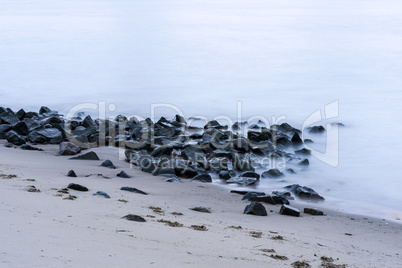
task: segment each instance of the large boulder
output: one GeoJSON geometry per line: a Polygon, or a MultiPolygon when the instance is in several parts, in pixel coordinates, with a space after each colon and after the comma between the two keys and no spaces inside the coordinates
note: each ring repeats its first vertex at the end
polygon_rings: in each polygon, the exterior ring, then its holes
{"type": "Polygon", "coordinates": [[[63,138],[62,134],[60,130],[56,128],[50,128],[42,130],[41,130],[36,133],[44,137],[52,144],[57,144],[61,143],[63,138]]]}
{"type": "Polygon", "coordinates": [[[59,144],[59,154],[62,155],[75,155],[81,152],[81,148],[70,142],[63,142],[59,144]]]}
{"type": "Polygon", "coordinates": [[[12,124],[11,126],[14,131],[20,135],[21,135],[25,136],[29,134],[29,132],[27,124],[23,121],[19,121],[19,122],[12,124]]]}
{"type": "Polygon", "coordinates": [[[7,141],[13,144],[18,146],[26,143],[26,142],[23,137],[22,137],[15,132],[16,131],[11,130],[6,133],[6,137],[7,141]]]}
{"type": "Polygon", "coordinates": [[[0,127],[0,139],[6,139],[6,133],[11,129],[11,125],[7,124],[1,124],[0,127]]]}
{"type": "Polygon", "coordinates": [[[260,216],[267,216],[267,212],[265,208],[261,203],[257,202],[251,202],[249,205],[248,204],[244,210],[243,214],[250,214],[260,216]]]}

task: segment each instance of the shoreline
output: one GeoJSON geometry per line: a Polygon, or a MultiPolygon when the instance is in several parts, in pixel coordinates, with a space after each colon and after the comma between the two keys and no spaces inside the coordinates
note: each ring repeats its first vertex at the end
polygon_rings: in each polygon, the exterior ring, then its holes
{"type": "MultiPolygon", "coordinates": [[[[3,254],[3,263],[13,267],[35,267],[54,266],[73,267],[118,265],[122,267],[132,267],[132,263],[162,267],[168,264],[180,267],[189,266],[205,266],[240,267],[246,265],[257,267],[269,265],[277,267],[292,267],[292,263],[305,261],[312,266],[331,265],[320,257],[333,258],[333,264],[351,267],[396,267],[402,263],[402,256],[398,255],[402,244],[398,236],[402,228],[401,224],[374,218],[344,213],[325,209],[326,216],[313,216],[302,213],[301,217],[292,217],[279,214],[280,205],[265,205],[269,215],[265,217],[242,214],[247,201],[242,201],[240,195],[233,194],[226,188],[215,185],[183,179],[181,184],[163,182],[165,177],[155,176],[131,168],[129,163],[119,159],[117,148],[97,148],[89,149],[99,155],[101,161],[67,160],[70,156],[58,156],[58,145],[36,145],[45,151],[29,151],[3,147],[5,141],[0,141],[0,174],[17,174],[16,178],[0,180],[3,199],[1,213],[7,231],[2,232],[1,239],[9,242],[0,247],[3,254]],[[89,188],[89,192],[68,191],[79,198],[73,200],[63,200],[69,195],[58,196],[58,191],[72,182],[81,184],[89,188]],[[130,213],[145,217],[146,223],[131,222],[121,218],[130,213]],[[135,187],[148,193],[144,195],[121,191],[122,186],[135,187]],[[201,213],[188,209],[195,206],[210,206],[213,213],[201,213]],[[110,159],[117,166],[116,170],[99,166],[105,159],[110,159]],[[133,176],[129,179],[119,178],[115,175],[122,170],[133,176]],[[106,191],[111,199],[91,195],[97,191],[106,191]],[[77,179],[65,176],[71,168],[77,173],[77,179]],[[178,222],[183,227],[171,227],[166,225],[165,221],[178,222]],[[203,231],[191,229],[192,225],[204,226],[209,230],[203,231]],[[41,192],[27,192],[29,185],[34,185],[41,192]],[[84,177],[88,175],[100,173],[112,179],[106,179],[96,176],[84,177]],[[159,212],[148,207],[160,208],[159,212]],[[283,239],[273,240],[280,235],[283,239]],[[117,201],[123,198],[127,203],[117,201]]],[[[305,205],[293,201],[292,206],[302,209],[305,205]]],[[[321,266],[328,267],[345,267],[339,266],[321,266]]]]}

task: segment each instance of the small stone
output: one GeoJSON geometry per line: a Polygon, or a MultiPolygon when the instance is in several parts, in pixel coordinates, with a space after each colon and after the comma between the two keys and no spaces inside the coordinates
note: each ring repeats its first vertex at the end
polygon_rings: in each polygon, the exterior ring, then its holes
{"type": "Polygon", "coordinates": [[[128,191],[141,194],[145,195],[149,195],[148,194],[136,188],[130,187],[121,187],[121,190],[128,191]]]}
{"type": "Polygon", "coordinates": [[[96,153],[92,151],[87,153],[76,157],[70,158],[70,160],[100,160],[96,153]]]}
{"type": "Polygon", "coordinates": [[[39,151],[43,151],[43,149],[37,148],[27,144],[24,144],[20,146],[20,149],[24,150],[39,151]]]}
{"type": "Polygon", "coordinates": [[[67,188],[79,191],[88,191],[88,188],[79,184],[70,183],[67,188]]]}
{"type": "Polygon", "coordinates": [[[118,175],[117,173],[117,177],[126,178],[130,178],[132,177],[125,172],[126,171],[121,171],[118,175]]]}
{"type": "Polygon", "coordinates": [[[75,174],[74,170],[70,170],[67,175],[69,177],[77,177],[76,172],[75,174]]]}
{"type": "Polygon", "coordinates": [[[181,179],[175,176],[173,176],[164,180],[166,181],[164,182],[171,182],[178,183],[182,183],[181,179]]]}
{"type": "Polygon", "coordinates": [[[105,192],[101,191],[97,191],[97,192],[93,194],[93,196],[97,195],[101,195],[104,196],[104,197],[109,199],[111,197],[105,192]]]}
{"type": "Polygon", "coordinates": [[[309,214],[315,216],[320,216],[324,215],[323,211],[317,210],[318,209],[308,208],[304,208],[304,213],[309,214]]]}
{"type": "Polygon", "coordinates": [[[261,203],[257,202],[252,202],[248,205],[247,205],[243,213],[244,214],[250,214],[260,216],[267,216],[267,213],[265,208],[261,203]]]}
{"type": "Polygon", "coordinates": [[[300,216],[300,211],[298,209],[288,205],[283,204],[281,208],[279,213],[282,215],[286,215],[298,217],[300,216]]]}
{"type": "Polygon", "coordinates": [[[113,169],[117,169],[116,168],[113,163],[109,160],[105,160],[101,165],[101,166],[113,169]]]}
{"type": "Polygon", "coordinates": [[[211,213],[211,209],[208,207],[202,206],[198,206],[200,207],[194,207],[190,208],[190,209],[195,211],[207,213],[211,213]]]}
{"type": "Polygon", "coordinates": [[[281,170],[275,169],[270,169],[270,170],[263,172],[262,175],[263,178],[277,178],[285,176],[283,175],[285,174],[280,171],[281,170]]]}
{"type": "Polygon", "coordinates": [[[142,222],[146,222],[146,220],[142,217],[137,215],[131,214],[129,214],[121,218],[124,218],[130,221],[142,222]]]}

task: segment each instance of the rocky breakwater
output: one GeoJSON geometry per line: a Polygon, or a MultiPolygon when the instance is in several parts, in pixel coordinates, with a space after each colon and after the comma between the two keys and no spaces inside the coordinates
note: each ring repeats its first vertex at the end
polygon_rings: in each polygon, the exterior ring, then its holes
{"type": "MultiPolygon", "coordinates": [[[[297,129],[286,123],[278,125],[265,126],[261,121],[249,126],[249,122],[236,122],[232,126],[222,125],[216,120],[205,122],[204,127],[197,127],[187,123],[183,117],[177,115],[171,121],[163,117],[155,122],[148,118],[140,121],[135,117],[130,118],[120,115],[113,120],[94,119],[79,112],[75,117],[66,119],[57,112],[43,106],[38,112],[26,112],[22,109],[16,112],[8,108],[0,107],[0,139],[5,139],[9,142],[8,146],[20,146],[27,143],[36,144],[60,144],[60,154],[72,155],[86,149],[101,146],[116,146],[124,149],[127,160],[144,172],[151,173],[156,176],[177,177],[205,182],[212,182],[214,178],[218,178],[224,182],[246,186],[258,184],[260,180],[276,180],[303,170],[309,165],[309,159],[310,151],[304,147],[305,141],[301,139],[301,130],[297,129]]],[[[306,192],[313,189],[293,186],[289,188],[289,195],[294,194],[304,199],[323,200],[315,195],[311,199],[306,192]]],[[[282,204],[288,204],[289,197],[285,195],[273,195],[273,197],[252,196],[250,201],[255,202],[260,198],[282,204]]],[[[326,130],[321,126],[311,128],[322,134],[326,130]]]]}

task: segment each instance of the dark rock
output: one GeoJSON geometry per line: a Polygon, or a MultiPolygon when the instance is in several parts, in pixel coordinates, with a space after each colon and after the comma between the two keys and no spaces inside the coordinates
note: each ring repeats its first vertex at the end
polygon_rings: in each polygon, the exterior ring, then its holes
{"type": "Polygon", "coordinates": [[[234,171],[230,171],[224,170],[225,171],[220,171],[219,174],[219,178],[224,179],[222,180],[227,180],[237,175],[236,174],[234,171]]]}
{"type": "Polygon", "coordinates": [[[251,192],[247,192],[243,197],[242,200],[247,200],[252,197],[256,197],[260,196],[265,195],[265,193],[250,191],[251,192]]]}
{"type": "Polygon", "coordinates": [[[29,134],[29,132],[27,124],[23,121],[19,121],[19,122],[12,124],[11,126],[14,131],[20,135],[21,135],[25,136],[29,134]]]}
{"type": "Polygon", "coordinates": [[[107,160],[105,160],[101,165],[101,166],[113,169],[117,169],[116,168],[112,162],[113,161],[107,160]]]}
{"type": "Polygon", "coordinates": [[[176,174],[174,169],[172,168],[167,168],[159,167],[157,168],[152,172],[154,176],[167,175],[165,176],[170,175],[174,175],[176,174]]]}
{"type": "Polygon", "coordinates": [[[169,146],[162,146],[157,148],[156,148],[152,151],[151,156],[154,157],[159,157],[163,155],[171,155],[173,150],[173,147],[169,146]]]}
{"type": "Polygon", "coordinates": [[[1,124],[0,127],[0,139],[6,139],[6,133],[11,129],[11,125],[7,124],[1,124]]]}
{"type": "MultiPolygon", "coordinates": [[[[231,190],[231,193],[234,193],[244,195],[250,192],[251,191],[243,191],[235,190],[231,190]]],[[[266,194],[263,192],[252,192],[255,193],[259,196],[262,196],[266,194]]]]}
{"type": "Polygon", "coordinates": [[[132,177],[125,172],[126,171],[121,171],[118,175],[117,173],[117,177],[126,178],[130,178],[132,177]]]}
{"type": "Polygon", "coordinates": [[[156,169],[156,166],[154,162],[153,163],[153,158],[149,156],[141,156],[138,162],[139,164],[140,170],[144,172],[151,173],[156,169]]]}
{"type": "Polygon", "coordinates": [[[57,144],[61,143],[63,138],[62,134],[60,130],[56,128],[50,128],[38,131],[36,133],[46,138],[52,144],[57,144]]]}
{"type": "Polygon", "coordinates": [[[93,194],[93,196],[98,195],[104,196],[106,198],[110,199],[110,196],[105,192],[101,191],[97,191],[97,192],[93,194]]]}
{"type": "Polygon", "coordinates": [[[247,136],[248,140],[254,143],[256,143],[258,144],[262,142],[272,141],[272,135],[270,132],[266,131],[262,132],[252,131],[248,131],[247,136]]]}
{"type": "Polygon", "coordinates": [[[45,114],[48,114],[52,112],[51,109],[45,106],[42,106],[39,111],[39,114],[41,115],[45,114]]]}
{"type": "Polygon", "coordinates": [[[287,197],[280,195],[271,195],[271,197],[277,205],[278,204],[284,204],[289,205],[290,203],[287,197]]]}
{"type": "Polygon", "coordinates": [[[121,187],[121,190],[128,191],[140,194],[147,195],[148,195],[148,194],[136,188],[130,187],[121,187]]]}
{"type": "Polygon", "coordinates": [[[309,214],[315,216],[322,216],[324,215],[323,211],[317,210],[318,209],[308,208],[304,208],[304,213],[309,214]]]}
{"type": "Polygon", "coordinates": [[[197,162],[199,160],[204,158],[204,152],[200,147],[191,145],[189,146],[188,146],[182,150],[182,154],[186,159],[197,162]]]}
{"type": "Polygon", "coordinates": [[[33,131],[26,137],[27,139],[27,140],[33,143],[38,144],[42,144],[47,142],[48,140],[43,136],[38,134],[37,131],[33,131]]]}
{"type": "Polygon", "coordinates": [[[291,174],[296,174],[296,172],[291,168],[289,168],[285,170],[287,171],[287,172],[291,174]]]}
{"type": "Polygon", "coordinates": [[[251,185],[255,183],[258,179],[251,177],[234,177],[227,180],[226,179],[226,183],[234,183],[239,184],[245,186],[251,185]]]}
{"type": "Polygon", "coordinates": [[[309,164],[309,160],[307,159],[303,159],[305,160],[300,161],[298,164],[302,166],[308,166],[309,164]]]}
{"type": "Polygon", "coordinates": [[[262,177],[265,178],[276,178],[283,177],[284,175],[284,173],[283,173],[279,170],[275,168],[273,169],[271,169],[262,173],[262,177]]]}
{"type": "Polygon", "coordinates": [[[288,190],[293,193],[298,197],[302,199],[321,201],[325,199],[321,196],[311,188],[305,186],[301,186],[297,184],[293,184],[285,187],[286,189],[290,189],[288,190]]]}
{"type": "Polygon", "coordinates": [[[26,114],[26,112],[22,109],[21,109],[15,114],[16,116],[19,120],[23,120],[26,114]]]}
{"type": "Polygon", "coordinates": [[[248,171],[249,172],[245,172],[240,175],[240,177],[247,177],[256,178],[257,180],[260,179],[260,175],[254,172],[248,171]]]}
{"type": "Polygon", "coordinates": [[[137,215],[131,214],[129,214],[121,218],[124,218],[130,221],[142,222],[146,222],[146,220],[142,217],[137,215]]]}
{"type": "Polygon", "coordinates": [[[215,120],[212,121],[208,122],[204,127],[204,129],[211,129],[209,128],[218,129],[226,129],[229,127],[227,126],[223,126],[219,124],[220,123],[215,120]]]}
{"type": "Polygon", "coordinates": [[[19,146],[26,143],[23,137],[22,137],[15,132],[16,131],[11,130],[6,133],[6,137],[7,141],[15,145],[19,146]]]}
{"type": "Polygon", "coordinates": [[[11,125],[19,122],[19,120],[15,115],[11,114],[6,114],[8,115],[0,116],[0,124],[7,124],[11,125]]]}
{"type": "Polygon", "coordinates": [[[69,177],[77,177],[77,176],[74,170],[70,170],[67,175],[69,177]]]}
{"type": "Polygon", "coordinates": [[[95,122],[91,117],[91,115],[90,117],[89,115],[85,117],[82,123],[82,126],[86,128],[95,129],[99,128],[98,127],[98,126],[95,122]]]}
{"type": "Polygon", "coordinates": [[[13,148],[13,144],[9,142],[8,142],[3,145],[8,148],[13,148]]]}
{"type": "Polygon", "coordinates": [[[243,213],[244,214],[250,214],[260,216],[267,216],[267,213],[265,208],[261,203],[257,202],[252,202],[248,205],[247,205],[243,213]]]}
{"type": "Polygon", "coordinates": [[[250,171],[254,172],[255,170],[250,161],[248,158],[242,157],[238,155],[236,155],[233,160],[232,162],[234,169],[240,171],[244,172],[246,171],[250,171]]]}
{"type": "Polygon", "coordinates": [[[173,176],[164,180],[166,181],[164,182],[170,182],[179,183],[183,182],[178,178],[179,177],[173,176]]]}
{"type": "Polygon", "coordinates": [[[288,205],[282,205],[282,206],[279,212],[282,215],[286,215],[298,217],[300,216],[300,211],[298,209],[288,205]]]}
{"type": "Polygon", "coordinates": [[[235,149],[243,153],[246,153],[250,151],[250,148],[248,140],[244,138],[238,138],[233,141],[233,145],[235,149]]]}
{"type": "Polygon", "coordinates": [[[306,148],[302,148],[304,149],[296,150],[295,153],[297,154],[306,156],[311,155],[311,150],[310,150],[306,148]]]}
{"type": "Polygon", "coordinates": [[[208,207],[202,206],[198,206],[200,207],[194,207],[190,208],[190,209],[195,211],[207,213],[211,213],[211,209],[208,207]]]}
{"type": "Polygon", "coordinates": [[[76,157],[70,158],[70,160],[100,160],[96,153],[92,151],[87,153],[76,157]]]}
{"type": "Polygon", "coordinates": [[[294,133],[291,139],[292,144],[295,146],[300,146],[303,142],[298,133],[294,133]]]}
{"type": "Polygon", "coordinates": [[[43,149],[35,147],[32,146],[27,144],[24,144],[20,146],[20,149],[25,150],[30,150],[35,151],[33,150],[38,151],[43,151],[43,149]]]}
{"type": "Polygon", "coordinates": [[[306,144],[310,144],[314,143],[313,140],[309,139],[304,139],[304,143],[306,144]]]}
{"type": "Polygon", "coordinates": [[[59,144],[59,154],[62,155],[75,155],[81,152],[81,148],[74,144],[70,142],[63,142],[59,144]]]}
{"type": "Polygon", "coordinates": [[[203,182],[210,183],[212,182],[212,179],[210,175],[208,174],[202,174],[198,175],[193,178],[192,179],[191,181],[195,180],[203,182]]]}
{"type": "Polygon", "coordinates": [[[79,184],[71,183],[70,183],[67,188],[79,191],[88,191],[88,188],[79,184]]]}
{"type": "Polygon", "coordinates": [[[269,195],[267,196],[250,196],[249,201],[263,202],[266,203],[270,204],[275,205],[277,204],[274,199],[270,196],[269,195]]]}
{"type": "Polygon", "coordinates": [[[314,126],[310,128],[309,133],[321,133],[325,132],[325,128],[322,126],[314,126]]]}

